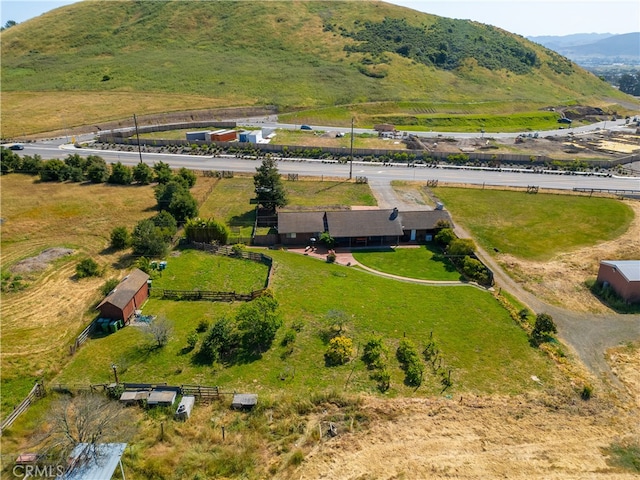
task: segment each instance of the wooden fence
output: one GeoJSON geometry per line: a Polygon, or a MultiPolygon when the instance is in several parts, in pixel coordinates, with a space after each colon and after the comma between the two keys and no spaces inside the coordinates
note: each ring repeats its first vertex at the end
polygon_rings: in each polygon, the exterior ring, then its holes
{"type": "Polygon", "coordinates": [[[170,290],[164,289],[162,292],[162,299],[196,301],[202,300],[211,301],[224,301],[228,302],[237,301],[250,301],[261,295],[264,291],[264,289],[251,292],[248,294],[241,294],[234,292],[221,292],[211,291],[189,290],[170,290]]]}
{"type": "Polygon", "coordinates": [[[19,416],[26,411],[33,402],[39,398],[43,397],[46,393],[44,387],[40,382],[36,382],[36,383],[32,389],[23,401],[17,406],[15,408],[11,414],[4,420],[0,426],[0,436],[6,428],[10,427],[19,416]]]}
{"type": "Polygon", "coordinates": [[[73,345],[70,346],[70,355],[74,355],[78,348],[88,340],[89,336],[94,325],[94,321],[92,321],[76,338],[73,345]]]}
{"type": "Polygon", "coordinates": [[[181,391],[182,395],[188,395],[193,396],[202,401],[219,400],[221,394],[217,386],[184,385],[181,385],[181,391]]]}

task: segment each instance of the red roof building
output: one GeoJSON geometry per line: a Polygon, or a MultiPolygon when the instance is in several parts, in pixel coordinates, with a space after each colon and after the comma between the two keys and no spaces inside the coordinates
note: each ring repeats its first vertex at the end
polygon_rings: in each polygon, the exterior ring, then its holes
{"type": "Polygon", "coordinates": [[[145,273],[139,269],[135,269],[120,282],[115,289],[110,292],[100,304],[96,307],[100,312],[101,318],[129,320],[136,310],[140,309],[149,296],[149,288],[148,281],[150,277],[145,273]]]}

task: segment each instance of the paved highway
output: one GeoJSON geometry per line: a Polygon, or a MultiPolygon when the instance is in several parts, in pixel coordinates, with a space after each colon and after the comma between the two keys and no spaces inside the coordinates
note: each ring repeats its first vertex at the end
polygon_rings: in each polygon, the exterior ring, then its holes
{"type": "MultiPolygon", "coordinates": [[[[393,180],[413,180],[417,181],[438,180],[444,182],[509,186],[521,186],[535,185],[542,188],[559,189],[587,188],[633,190],[640,190],[640,178],[530,173],[522,173],[504,170],[500,171],[464,168],[457,169],[440,167],[434,168],[422,166],[410,167],[356,162],[352,165],[332,163],[315,160],[301,159],[279,160],[278,167],[282,174],[295,173],[305,176],[348,178],[351,170],[353,177],[362,176],[376,183],[387,183],[393,180]]],[[[149,153],[142,152],[142,162],[152,165],[160,160],[176,168],[184,167],[196,170],[224,170],[254,173],[258,164],[257,160],[240,159],[233,156],[201,156],[149,153]]],[[[30,155],[39,154],[44,159],[65,158],[71,153],[77,153],[84,156],[91,154],[99,155],[109,163],[121,162],[126,165],[134,165],[140,161],[139,152],[110,151],[88,148],[76,148],[72,145],[65,144],[65,138],[25,144],[20,155],[30,155]]],[[[94,136],[83,136],[79,141],[84,142],[94,136]]]]}

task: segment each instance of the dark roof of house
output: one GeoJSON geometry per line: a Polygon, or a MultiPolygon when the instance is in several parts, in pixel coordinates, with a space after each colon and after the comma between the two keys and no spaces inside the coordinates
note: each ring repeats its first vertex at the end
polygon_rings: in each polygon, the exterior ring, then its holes
{"type": "Polygon", "coordinates": [[[625,279],[629,282],[640,282],[640,260],[604,260],[600,263],[614,268],[620,272],[625,279]]]}
{"type": "Polygon", "coordinates": [[[401,236],[403,232],[399,216],[399,212],[395,210],[383,209],[385,210],[357,210],[326,212],[328,229],[330,235],[335,238],[365,236],[401,236]]]}
{"type": "Polygon", "coordinates": [[[108,303],[122,309],[127,305],[144,284],[145,285],[150,276],[139,269],[135,269],[120,282],[115,289],[110,292],[96,308],[98,309],[104,304],[108,303]]]}
{"type": "Polygon", "coordinates": [[[445,220],[452,224],[451,218],[448,212],[444,210],[426,210],[424,211],[418,211],[400,212],[402,226],[404,230],[430,230],[435,229],[439,220],[445,220]]]}
{"type": "Polygon", "coordinates": [[[325,231],[324,219],[325,211],[308,211],[304,212],[278,212],[278,233],[282,234],[293,233],[312,233],[317,234],[325,231]]]}

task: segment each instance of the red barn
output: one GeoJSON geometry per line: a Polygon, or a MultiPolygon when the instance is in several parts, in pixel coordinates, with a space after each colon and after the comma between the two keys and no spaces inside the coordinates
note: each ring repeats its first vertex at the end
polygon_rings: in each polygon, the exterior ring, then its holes
{"type": "Polygon", "coordinates": [[[600,264],[597,280],[599,284],[607,284],[616,291],[625,302],[632,303],[640,302],[640,260],[602,260],[600,264]]]}
{"type": "Polygon", "coordinates": [[[102,318],[129,320],[136,310],[140,309],[149,296],[149,288],[148,281],[150,277],[145,273],[139,269],[135,269],[120,282],[115,289],[111,291],[97,307],[102,318]]]}

